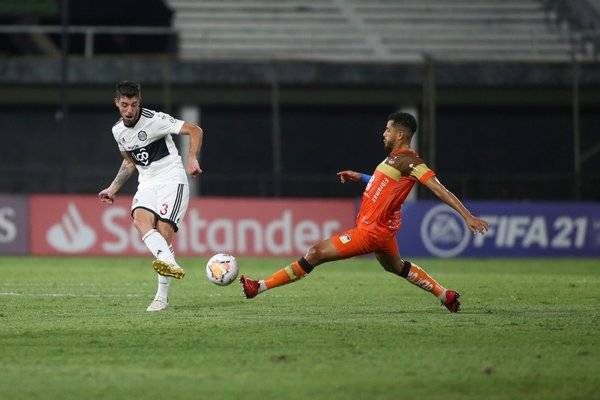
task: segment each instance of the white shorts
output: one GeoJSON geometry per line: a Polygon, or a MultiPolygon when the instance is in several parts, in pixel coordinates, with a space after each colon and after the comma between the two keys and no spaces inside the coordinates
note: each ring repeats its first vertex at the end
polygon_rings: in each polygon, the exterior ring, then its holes
{"type": "Polygon", "coordinates": [[[173,227],[176,233],[178,229],[178,223],[186,213],[189,201],[189,186],[186,184],[181,184],[159,183],[161,184],[150,185],[146,184],[142,187],[139,187],[133,198],[131,209],[132,215],[134,210],[138,208],[142,208],[150,211],[155,214],[158,219],[170,223],[173,227]]]}

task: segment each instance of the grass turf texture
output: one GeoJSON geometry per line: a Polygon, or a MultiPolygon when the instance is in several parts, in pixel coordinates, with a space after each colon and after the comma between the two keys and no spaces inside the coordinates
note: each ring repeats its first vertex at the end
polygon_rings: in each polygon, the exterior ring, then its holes
{"type": "MultiPolygon", "coordinates": [[[[251,399],[495,399],[598,399],[600,388],[597,376],[600,365],[599,351],[600,267],[598,260],[534,259],[502,260],[414,260],[447,287],[459,289],[463,296],[463,313],[450,315],[431,295],[380,269],[373,258],[361,258],[322,265],[301,282],[270,291],[252,300],[244,300],[238,284],[219,288],[205,279],[204,259],[180,259],[188,274],[184,280],[172,282],[169,309],[159,313],[146,313],[157,284],[148,258],[59,258],[1,257],[0,262],[0,386],[2,399],[251,399]]],[[[262,278],[292,260],[239,259],[241,272],[262,278]]]]}

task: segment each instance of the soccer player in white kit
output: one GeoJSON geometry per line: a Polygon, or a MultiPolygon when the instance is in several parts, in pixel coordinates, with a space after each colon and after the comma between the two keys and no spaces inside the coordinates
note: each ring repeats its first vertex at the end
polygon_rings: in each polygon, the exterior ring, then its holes
{"type": "Polygon", "coordinates": [[[134,225],[148,248],[156,258],[152,265],[158,274],[158,289],[154,299],[146,311],[162,311],[168,306],[168,290],[171,277],[182,279],[186,273],[177,263],[175,259],[172,244],[174,234],[178,229],[178,224],[185,214],[189,200],[189,189],[186,172],[195,179],[202,172],[197,159],[202,145],[203,131],[198,125],[176,119],[165,113],[148,110],[141,107],[141,91],[139,83],[131,81],[120,81],[116,87],[115,105],[119,110],[121,118],[112,128],[113,135],[117,143],[123,159],[120,169],[110,186],[100,192],[99,197],[102,202],[112,204],[118,191],[137,169],[139,185],[133,199],[131,209],[134,225]],[[188,135],[190,140],[185,169],[171,134],[188,135]]]}

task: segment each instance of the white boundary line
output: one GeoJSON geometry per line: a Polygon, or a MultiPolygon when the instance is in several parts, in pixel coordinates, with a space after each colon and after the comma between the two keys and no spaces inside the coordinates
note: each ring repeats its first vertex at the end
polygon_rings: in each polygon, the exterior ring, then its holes
{"type": "Polygon", "coordinates": [[[38,297],[86,297],[91,298],[114,297],[141,297],[144,295],[136,294],[127,294],[123,295],[119,294],[83,294],[61,293],[32,293],[10,292],[0,292],[0,296],[15,296],[38,297]]]}

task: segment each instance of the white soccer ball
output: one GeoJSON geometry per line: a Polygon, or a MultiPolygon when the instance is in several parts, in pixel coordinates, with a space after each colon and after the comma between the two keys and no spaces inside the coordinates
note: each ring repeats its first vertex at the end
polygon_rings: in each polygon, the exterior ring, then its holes
{"type": "Polygon", "coordinates": [[[235,257],[229,254],[219,253],[211,257],[206,266],[206,273],[209,280],[213,283],[220,286],[225,286],[231,284],[237,277],[239,271],[237,261],[235,257]]]}

